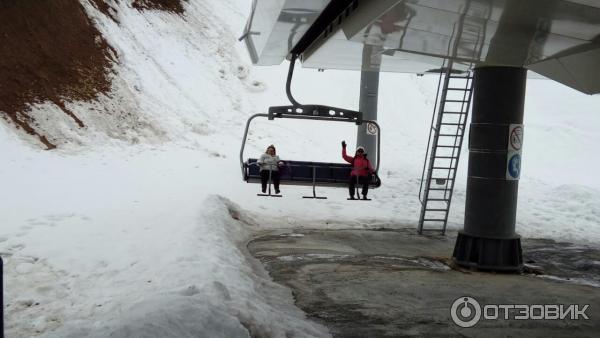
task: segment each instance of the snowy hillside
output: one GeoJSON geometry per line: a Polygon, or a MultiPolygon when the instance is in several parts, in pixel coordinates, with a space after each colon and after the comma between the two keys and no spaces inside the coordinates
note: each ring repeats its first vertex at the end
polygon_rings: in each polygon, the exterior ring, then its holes
{"type": "MultiPolygon", "coordinates": [[[[100,1],[79,0],[86,14],[110,48],[109,89],[84,99],[61,97],[64,106],[85,124],[84,129],[55,102],[34,100],[27,105],[27,115],[37,121],[32,125],[58,148],[48,151],[38,138],[16,129],[11,119],[0,119],[0,254],[5,261],[5,322],[8,337],[156,336],[165,337],[195,336],[193,332],[204,332],[206,337],[320,337],[329,335],[326,328],[307,319],[294,304],[291,291],[273,282],[261,264],[249,255],[245,245],[252,236],[269,229],[318,228],[415,228],[419,213],[418,189],[437,79],[404,74],[382,74],[380,89],[379,122],[383,126],[381,173],[383,187],[372,193],[373,201],[358,208],[346,200],[346,189],[319,189],[329,200],[305,200],[300,197],[311,192],[308,188],[282,186],[283,199],[262,199],[255,196],[260,187],[242,182],[238,156],[246,119],[272,105],[287,104],[284,86],[287,65],[270,68],[252,67],[243,45],[238,42],[252,1],[181,1],[183,12],[133,8],[130,1],[105,0],[112,8],[101,10],[100,1]]],[[[520,183],[517,231],[523,236],[600,243],[600,160],[595,156],[600,140],[600,97],[586,96],[550,81],[531,80],[527,87],[523,174],[520,183]]],[[[344,139],[353,147],[356,133],[352,125],[256,121],[244,157],[256,157],[270,144],[275,144],[283,159],[341,161],[339,142],[344,139]]],[[[303,103],[318,103],[357,109],[359,73],[327,70],[323,73],[299,68],[292,87],[297,99],[303,103]]],[[[459,229],[463,218],[466,167],[463,157],[449,227],[459,229]]]]}

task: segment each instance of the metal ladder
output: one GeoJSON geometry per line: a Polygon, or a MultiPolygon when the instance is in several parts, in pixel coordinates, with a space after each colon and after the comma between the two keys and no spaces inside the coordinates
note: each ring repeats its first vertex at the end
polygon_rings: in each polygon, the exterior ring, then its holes
{"type": "Polygon", "coordinates": [[[463,142],[473,89],[473,77],[471,71],[458,75],[452,71],[453,61],[449,60],[447,67],[441,67],[445,71],[442,88],[440,92],[440,84],[442,80],[442,72],[438,84],[438,91],[431,126],[419,193],[419,198],[421,202],[421,209],[418,229],[419,235],[426,231],[440,231],[444,236],[446,229],[447,223],[461,150],[463,142]]]}

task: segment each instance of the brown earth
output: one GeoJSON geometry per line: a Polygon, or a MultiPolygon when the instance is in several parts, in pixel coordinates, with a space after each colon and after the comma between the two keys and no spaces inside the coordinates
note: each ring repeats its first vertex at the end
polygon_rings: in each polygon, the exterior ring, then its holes
{"type": "Polygon", "coordinates": [[[132,4],[133,7],[139,10],[148,10],[146,9],[160,10],[172,12],[178,14],[183,14],[184,10],[182,3],[182,0],[134,0],[132,4]]]}
{"type": "MultiPolygon", "coordinates": [[[[96,8],[102,12],[104,14],[112,19],[116,22],[118,23],[119,22],[117,18],[116,13],[117,10],[104,0],[90,0],[90,1],[94,6],[96,8]]],[[[112,0],[116,3],[119,3],[119,0],[112,0]]]]}
{"type": "MultiPolygon", "coordinates": [[[[94,100],[99,93],[108,93],[111,85],[107,75],[111,68],[111,48],[91,22],[79,1],[69,0],[2,0],[0,4],[0,78],[0,116],[12,122],[19,128],[30,134],[37,136],[48,149],[56,148],[36,127],[36,121],[28,115],[29,105],[49,101],[56,104],[82,128],[85,123],[65,107],[65,102],[76,100],[94,100]]],[[[91,0],[98,9],[106,13],[110,13],[110,6],[106,7],[102,0],[91,0]]]]}

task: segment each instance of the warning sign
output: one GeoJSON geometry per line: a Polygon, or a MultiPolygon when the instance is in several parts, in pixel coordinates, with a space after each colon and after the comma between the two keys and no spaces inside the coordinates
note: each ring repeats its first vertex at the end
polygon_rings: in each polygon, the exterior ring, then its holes
{"type": "Polygon", "coordinates": [[[507,161],[506,178],[508,180],[517,180],[520,178],[521,168],[521,153],[517,151],[508,151],[507,161]]]}
{"type": "Polygon", "coordinates": [[[369,123],[371,122],[367,123],[367,129],[366,127],[367,134],[372,135],[377,135],[378,130],[377,126],[373,123],[369,123]]]}
{"type": "Polygon", "coordinates": [[[506,169],[506,180],[519,180],[521,171],[522,156],[523,136],[523,124],[510,124],[509,129],[508,135],[508,139],[506,169]]]}
{"type": "Polygon", "coordinates": [[[520,151],[522,149],[523,139],[523,125],[521,124],[511,124],[509,128],[508,150],[520,151]]]}

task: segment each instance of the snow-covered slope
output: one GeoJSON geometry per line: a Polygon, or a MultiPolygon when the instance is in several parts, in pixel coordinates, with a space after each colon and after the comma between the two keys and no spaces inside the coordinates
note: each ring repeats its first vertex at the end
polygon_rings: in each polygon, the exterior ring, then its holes
{"type": "MultiPolygon", "coordinates": [[[[86,1],[80,1],[118,57],[113,69],[111,92],[91,102],[70,102],[67,107],[86,120],[89,129],[75,129],[66,117],[41,119],[41,127],[63,141],[55,151],[41,151],[37,142],[0,123],[0,253],[5,261],[6,324],[8,336],[154,336],[167,337],[198,336],[198,331],[208,337],[264,336],[283,337],[328,336],[327,329],[307,319],[294,305],[290,291],[272,282],[262,266],[249,255],[244,245],[255,234],[268,229],[305,227],[326,228],[394,228],[415,226],[419,209],[417,194],[437,78],[397,74],[382,74],[379,120],[383,126],[382,188],[372,193],[374,201],[359,208],[345,200],[345,189],[320,189],[328,201],[305,200],[300,197],[311,192],[307,188],[283,187],[284,199],[259,199],[255,195],[259,187],[241,181],[238,154],[246,118],[270,105],[286,104],[284,84],[287,67],[253,68],[238,40],[251,2],[246,0],[224,1],[184,1],[184,14],[132,8],[128,1],[110,2],[116,9],[117,23],[86,1]],[[135,128],[127,128],[108,118],[93,118],[95,110],[130,110],[135,128]]],[[[528,86],[524,158],[517,227],[521,235],[600,243],[600,160],[594,157],[600,138],[595,132],[600,126],[600,97],[589,97],[548,81],[532,80],[528,86]]],[[[284,159],[338,161],[342,138],[354,144],[355,129],[345,125],[256,121],[244,156],[257,156],[273,142],[284,159]]],[[[353,72],[297,70],[293,86],[298,101],[357,108],[359,74],[353,72]]],[[[466,170],[461,171],[449,227],[461,227],[466,170]]],[[[58,116],[52,103],[40,103],[32,107],[31,116],[58,116]]]]}

